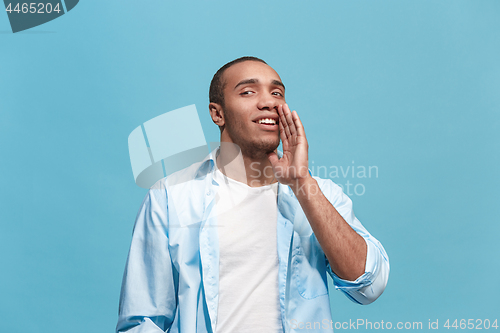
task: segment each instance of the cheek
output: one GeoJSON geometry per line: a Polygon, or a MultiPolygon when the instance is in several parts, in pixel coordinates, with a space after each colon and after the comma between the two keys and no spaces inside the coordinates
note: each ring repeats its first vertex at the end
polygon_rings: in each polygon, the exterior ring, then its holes
{"type": "Polygon", "coordinates": [[[249,125],[251,121],[244,116],[244,115],[236,113],[233,109],[228,109],[224,114],[225,123],[229,125],[232,128],[236,129],[241,130],[248,126],[249,125]]]}

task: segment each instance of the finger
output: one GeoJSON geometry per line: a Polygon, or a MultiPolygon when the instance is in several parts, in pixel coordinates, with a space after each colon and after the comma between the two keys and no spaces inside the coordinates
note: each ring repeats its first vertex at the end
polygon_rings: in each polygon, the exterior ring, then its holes
{"type": "Polygon", "coordinates": [[[294,119],[295,126],[297,130],[298,136],[303,136],[305,139],[305,131],[300,119],[296,111],[294,110],[292,113],[293,121],[294,119]]]}
{"type": "Polygon", "coordinates": [[[288,139],[286,135],[285,130],[283,126],[281,121],[279,122],[279,126],[280,136],[281,140],[283,143],[288,142],[288,139]]]}
{"type": "Polygon", "coordinates": [[[285,130],[280,120],[279,126],[281,142],[282,142],[282,148],[285,152],[289,147],[289,139],[287,138],[285,130]]]}
{"type": "Polygon", "coordinates": [[[278,124],[280,133],[280,137],[282,141],[283,142],[287,140],[286,134],[283,125],[284,121],[282,120],[284,119],[282,115],[283,115],[282,109],[282,105],[279,105],[277,109],[279,118],[278,124]]]}
{"type": "Polygon", "coordinates": [[[284,110],[284,106],[280,106],[278,109],[278,113],[280,114],[280,124],[282,125],[283,131],[287,140],[291,138],[292,135],[288,125],[288,121],[286,118],[286,116],[284,110]]]}
{"type": "Polygon", "coordinates": [[[293,120],[291,112],[287,104],[284,104],[283,109],[287,122],[288,127],[291,134],[293,136],[297,135],[297,131],[293,120]]]}

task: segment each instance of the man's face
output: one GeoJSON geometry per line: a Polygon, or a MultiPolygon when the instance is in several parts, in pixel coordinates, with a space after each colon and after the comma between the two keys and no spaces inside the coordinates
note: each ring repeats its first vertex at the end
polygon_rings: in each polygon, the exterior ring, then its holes
{"type": "Polygon", "coordinates": [[[222,139],[237,144],[245,155],[255,157],[262,156],[266,153],[274,151],[279,146],[279,132],[277,106],[285,103],[285,89],[278,74],[269,66],[263,63],[255,61],[245,61],[229,67],[223,74],[224,85],[224,106],[223,110],[225,127],[222,139]]]}

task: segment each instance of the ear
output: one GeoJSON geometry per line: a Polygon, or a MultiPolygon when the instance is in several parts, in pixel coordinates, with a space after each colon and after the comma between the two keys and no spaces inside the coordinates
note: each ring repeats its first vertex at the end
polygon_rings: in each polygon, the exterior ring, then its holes
{"type": "Polygon", "coordinates": [[[225,123],[224,112],[220,104],[214,103],[213,102],[209,104],[209,111],[212,119],[214,123],[220,127],[224,126],[225,123]]]}

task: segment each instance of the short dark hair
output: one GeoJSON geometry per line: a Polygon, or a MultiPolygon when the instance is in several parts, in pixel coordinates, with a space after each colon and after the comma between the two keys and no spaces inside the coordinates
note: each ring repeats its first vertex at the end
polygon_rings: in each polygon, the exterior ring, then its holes
{"type": "Polygon", "coordinates": [[[223,90],[225,87],[226,82],[222,77],[225,71],[231,66],[241,62],[248,61],[256,61],[261,62],[267,65],[265,61],[259,58],[251,56],[244,56],[227,63],[218,70],[214,75],[211,82],[209,90],[209,99],[210,103],[216,103],[224,107],[224,97],[223,90]]]}

